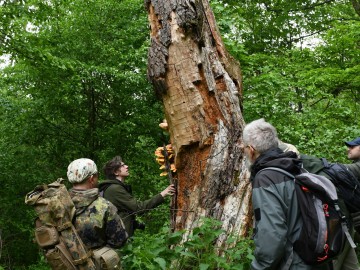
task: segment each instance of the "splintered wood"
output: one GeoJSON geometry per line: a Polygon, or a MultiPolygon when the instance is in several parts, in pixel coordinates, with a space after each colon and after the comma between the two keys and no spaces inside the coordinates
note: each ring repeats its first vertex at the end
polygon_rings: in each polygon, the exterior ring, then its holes
{"type": "MultiPolygon", "coordinates": [[[[223,227],[226,231],[245,235],[251,225],[250,203],[251,187],[248,180],[248,173],[245,167],[243,151],[240,146],[242,130],[244,123],[241,111],[241,83],[240,66],[227,52],[218,32],[213,14],[207,0],[145,0],[149,16],[151,45],[148,56],[148,77],[158,96],[162,99],[171,142],[176,155],[177,178],[178,180],[176,206],[174,211],[175,229],[186,229],[190,230],[199,224],[200,217],[209,216],[223,221],[223,227]]],[[[221,246],[226,237],[218,238],[221,246]]]]}

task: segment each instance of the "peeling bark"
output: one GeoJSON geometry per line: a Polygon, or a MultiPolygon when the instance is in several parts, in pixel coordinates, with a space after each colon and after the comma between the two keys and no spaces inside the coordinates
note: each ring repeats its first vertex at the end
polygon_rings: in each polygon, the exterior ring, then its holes
{"type": "MultiPolygon", "coordinates": [[[[241,101],[242,91],[240,66],[226,51],[207,0],[144,0],[148,11],[151,30],[151,44],[148,57],[148,78],[163,101],[165,114],[169,127],[170,137],[176,156],[178,192],[176,204],[178,210],[173,212],[175,223],[174,229],[191,229],[198,224],[200,216],[213,217],[223,222],[223,227],[228,233],[232,232],[244,236],[251,225],[250,202],[251,187],[248,178],[249,174],[245,169],[243,152],[240,147],[242,130],[244,123],[241,111],[241,101]]],[[[218,239],[220,245],[226,239],[225,235],[218,239]]]]}

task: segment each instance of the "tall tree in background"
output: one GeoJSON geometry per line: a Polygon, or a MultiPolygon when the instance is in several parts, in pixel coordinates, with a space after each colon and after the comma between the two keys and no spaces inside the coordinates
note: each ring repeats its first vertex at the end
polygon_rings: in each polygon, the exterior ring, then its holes
{"type": "Polygon", "coordinates": [[[357,0],[351,0],[351,2],[353,6],[356,13],[360,16],[360,2],[357,0]]]}
{"type": "MultiPolygon", "coordinates": [[[[131,181],[142,184],[133,186],[137,196],[148,196],[160,190],[165,181],[159,176],[152,152],[161,141],[157,124],[162,118],[161,108],[146,79],[146,57],[148,45],[147,20],[142,0],[106,1],[91,0],[81,1],[36,1],[0,1],[0,43],[0,54],[9,54],[11,64],[0,70],[0,177],[3,188],[0,191],[0,255],[0,264],[5,265],[11,269],[19,265],[28,265],[39,257],[38,250],[32,242],[33,234],[33,210],[24,204],[24,195],[37,184],[49,182],[59,177],[66,178],[66,168],[71,160],[81,157],[87,157],[95,160],[100,170],[105,161],[118,154],[122,155],[131,168],[131,181]]],[[[166,218],[155,218],[157,227],[161,227],[166,218]]],[[[164,216],[162,212],[157,215],[164,216]]]]}
{"type": "Polygon", "coordinates": [[[296,145],[302,152],[327,157],[329,160],[347,162],[344,153],[343,141],[357,136],[360,132],[357,119],[360,110],[358,70],[360,66],[359,57],[359,18],[350,1],[312,1],[308,0],[294,1],[265,1],[259,0],[238,2],[233,0],[215,0],[211,2],[227,47],[233,56],[241,62],[244,86],[243,113],[246,122],[263,116],[276,126],[280,135],[283,139],[296,145]]]}
{"type": "MultiPolygon", "coordinates": [[[[263,116],[276,126],[282,138],[298,146],[301,151],[337,160],[345,156],[342,141],[359,135],[360,89],[359,15],[355,11],[357,1],[287,0],[210,0],[226,47],[234,58],[241,63],[242,79],[238,74],[239,67],[232,69],[218,33],[212,30],[214,22],[206,11],[206,3],[192,0],[182,1],[169,0],[162,7],[159,1],[145,1],[149,10],[156,10],[152,39],[161,50],[152,52],[165,58],[154,59],[156,68],[151,76],[161,97],[175,106],[190,105],[183,115],[172,115],[168,102],[164,107],[171,125],[172,139],[178,150],[180,179],[185,179],[184,174],[189,173],[188,182],[181,181],[177,220],[178,227],[191,227],[190,222],[198,216],[213,216],[223,220],[228,231],[240,232],[242,223],[234,213],[248,208],[246,202],[240,210],[242,189],[250,188],[243,179],[248,175],[237,176],[242,170],[242,156],[237,147],[243,117],[247,122],[263,116]],[[163,81],[169,83],[174,68],[178,74],[195,71],[172,85],[180,85],[181,98],[170,97],[169,93],[174,93],[174,87],[162,89],[163,81]],[[229,116],[230,106],[236,107],[236,94],[243,92],[240,104],[244,109],[229,116]],[[190,122],[183,141],[176,140],[186,121],[175,117],[184,117],[190,122]],[[186,159],[192,152],[198,156],[198,160],[186,159]],[[173,55],[174,50],[179,52],[179,62],[173,55]],[[240,119],[238,128],[231,119],[240,119]],[[230,200],[235,201],[232,210],[230,200]],[[240,155],[231,157],[232,152],[240,155]],[[225,164],[217,163],[220,158],[225,164]],[[236,87],[229,87],[232,81],[236,87]]],[[[23,202],[23,196],[37,184],[66,176],[66,168],[71,159],[81,156],[93,157],[99,165],[116,154],[122,154],[131,169],[131,179],[136,195],[145,199],[165,185],[152,156],[154,149],[167,139],[156,126],[163,117],[162,109],[146,79],[147,51],[149,44],[147,15],[142,0],[84,0],[80,1],[40,0],[0,1],[0,53],[9,55],[12,64],[0,70],[0,178],[3,187],[0,191],[0,265],[10,269],[20,266],[27,266],[38,259],[37,249],[32,243],[32,215],[23,202]]],[[[148,227],[144,234],[158,231],[167,217],[168,209],[159,209],[144,217],[148,227]]]]}
{"type": "Polygon", "coordinates": [[[177,180],[177,198],[174,213],[175,229],[192,229],[203,216],[215,218],[222,221],[225,231],[243,235],[248,231],[251,219],[249,204],[251,190],[243,160],[243,153],[240,147],[242,130],[244,123],[241,111],[241,83],[240,66],[227,52],[218,31],[214,17],[207,0],[197,1],[186,1],[146,0],[151,30],[151,43],[148,59],[148,75],[164,105],[165,115],[169,126],[170,140],[176,154],[177,180]]]}

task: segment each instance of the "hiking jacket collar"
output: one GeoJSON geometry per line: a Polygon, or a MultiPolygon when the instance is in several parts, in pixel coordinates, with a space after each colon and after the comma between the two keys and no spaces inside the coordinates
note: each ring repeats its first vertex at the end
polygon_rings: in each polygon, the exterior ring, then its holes
{"type": "Polygon", "coordinates": [[[106,180],[102,181],[99,185],[99,190],[101,191],[107,187],[109,185],[114,184],[123,186],[127,192],[129,192],[132,196],[132,188],[130,184],[127,184],[117,179],[113,179],[111,180],[106,180]]]}
{"type": "Polygon", "coordinates": [[[82,212],[98,198],[98,189],[96,188],[92,188],[94,189],[82,190],[70,189],[70,195],[75,206],[76,210],[76,215],[80,214],[82,212]]]}
{"type": "Polygon", "coordinates": [[[259,156],[251,167],[251,181],[255,177],[256,173],[265,168],[270,167],[277,167],[287,171],[292,174],[299,174],[301,169],[301,160],[297,158],[297,154],[291,151],[285,153],[279,148],[273,148],[268,150],[259,156]]]}

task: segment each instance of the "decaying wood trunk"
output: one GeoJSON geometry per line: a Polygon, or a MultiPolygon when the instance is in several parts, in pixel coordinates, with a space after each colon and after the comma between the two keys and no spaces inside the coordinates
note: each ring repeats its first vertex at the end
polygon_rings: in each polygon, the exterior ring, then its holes
{"type": "MultiPolygon", "coordinates": [[[[191,229],[198,224],[200,216],[213,217],[223,222],[223,227],[228,233],[232,232],[244,236],[251,225],[250,201],[251,187],[243,159],[243,153],[240,147],[242,130],[244,123],[241,111],[241,77],[239,64],[230,57],[225,48],[217,28],[214,17],[207,0],[145,0],[151,29],[151,45],[148,56],[148,76],[156,91],[163,101],[166,119],[168,123],[171,142],[176,153],[177,181],[178,191],[174,213],[174,229],[191,229]]],[[[222,243],[223,237],[218,244],[222,243]]]]}

